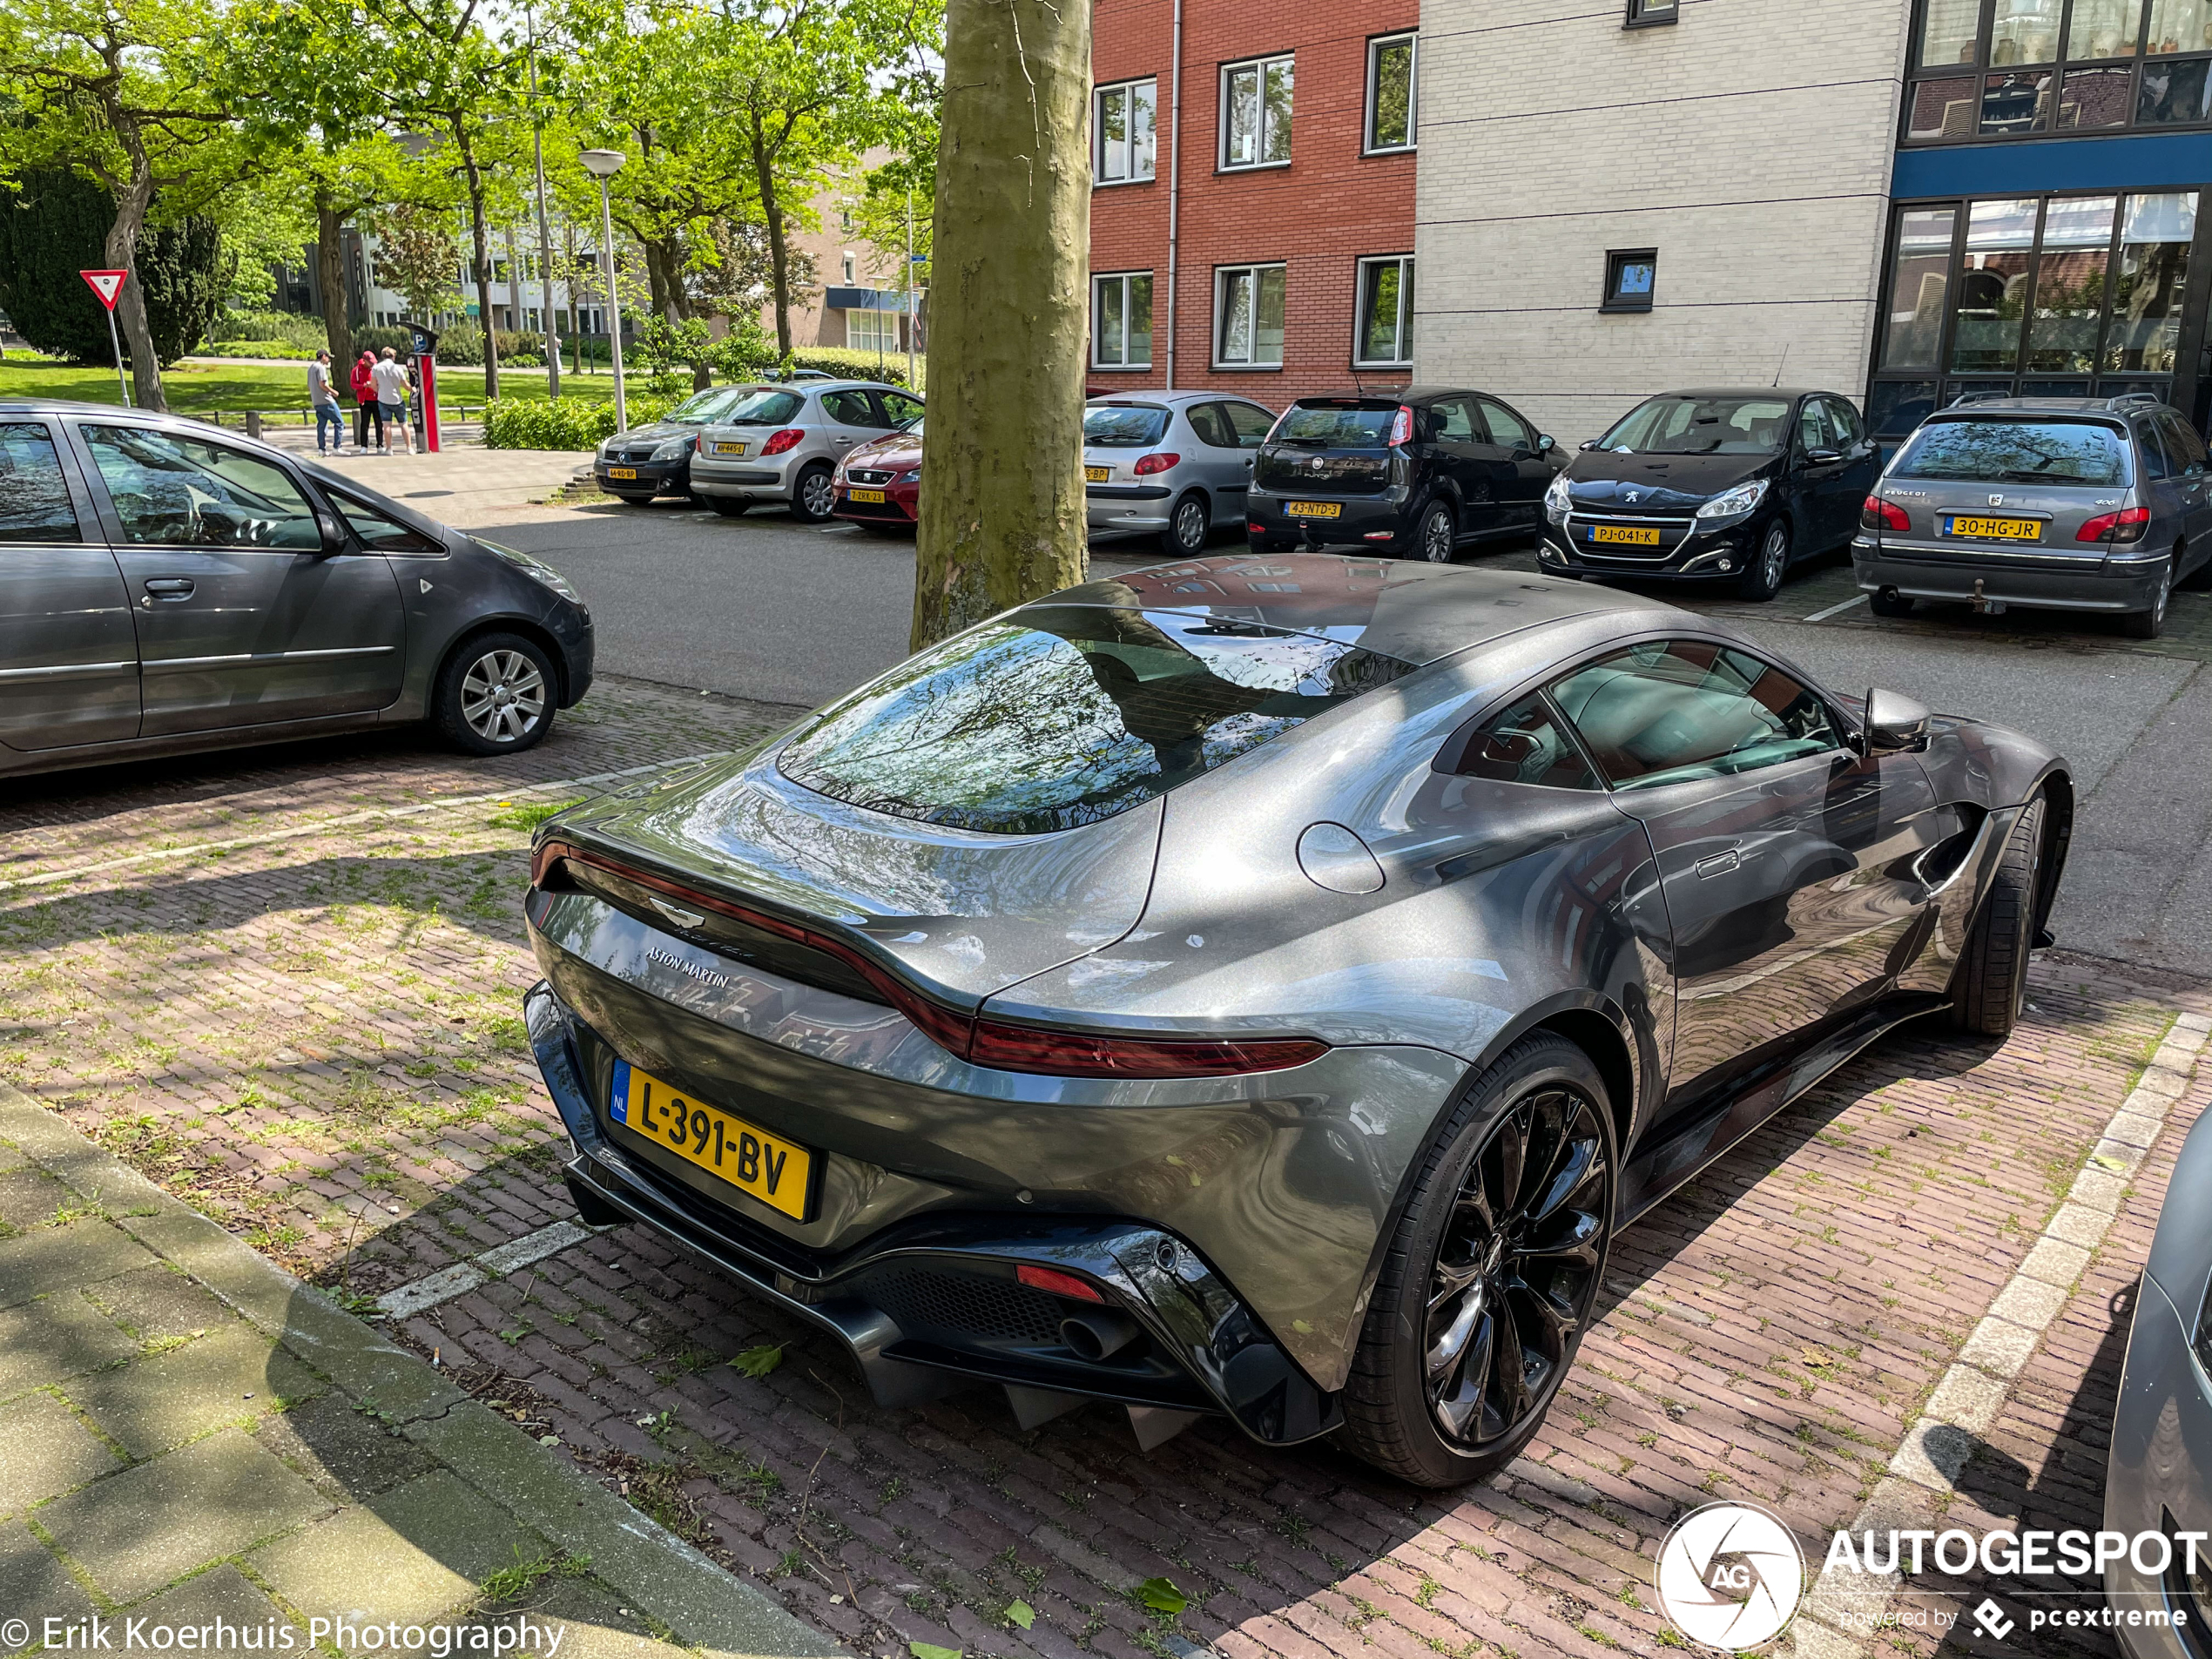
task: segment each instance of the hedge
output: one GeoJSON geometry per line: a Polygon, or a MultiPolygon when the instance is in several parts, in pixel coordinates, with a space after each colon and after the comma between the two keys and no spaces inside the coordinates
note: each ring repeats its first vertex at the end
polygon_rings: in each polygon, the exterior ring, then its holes
{"type": "MultiPolygon", "coordinates": [[[[874,352],[825,347],[802,347],[794,349],[791,361],[793,368],[815,369],[840,377],[905,385],[907,361],[905,354],[887,352],[880,359],[874,352]]],[[[917,380],[926,380],[926,357],[916,355],[917,380]]]]}
{"type": "MultiPolygon", "coordinates": [[[[486,448],[543,450],[590,450],[616,430],[616,413],[613,402],[567,396],[549,400],[495,399],[485,406],[483,441],[486,448]]],[[[676,401],[633,396],[628,405],[631,427],[642,427],[663,418],[676,401]]]]}

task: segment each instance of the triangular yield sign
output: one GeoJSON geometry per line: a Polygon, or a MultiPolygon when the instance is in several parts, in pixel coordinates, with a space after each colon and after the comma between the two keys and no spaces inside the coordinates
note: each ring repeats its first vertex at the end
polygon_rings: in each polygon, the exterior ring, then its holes
{"type": "Polygon", "coordinates": [[[120,289],[128,273],[119,270],[83,270],[80,274],[92,288],[105,307],[112,312],[117,302],[120,289]]]}

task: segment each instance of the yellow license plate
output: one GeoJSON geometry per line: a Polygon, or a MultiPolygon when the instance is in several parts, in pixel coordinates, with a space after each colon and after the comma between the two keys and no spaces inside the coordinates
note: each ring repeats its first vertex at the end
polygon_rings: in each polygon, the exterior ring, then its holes
{"type": "Polygon", "coordinates": [[[742,442],[732,442],[716,441],[711,447],[714,454],[743,456],[747,453],[747,444],[742,442]]]}
{"type": "Polygon", "coordinates": [[[850,489],[847,492],[848,500],[854,502],[883,503],[887,498],[885,490],[878,489],[850,489]]]}
{"type": "Polygon", "coordinates": [[[1083,471],[1088,482],[1104,482],[1109,481],[1111,475],[1111,467],[1086,465],[1083,471]]]}
{"type": "Polygon", "coordinates": [[[609,467],[608,476],[612,479],[634,480],[638,476],[637,470],[633,468],[609,467]]]}
{"type": "Polygon", "coordinates": [[[2039,541],[2043,525],[2037,520],[1979,516],[1951,516],[1946,519],[1946,534],[1955,536],[2021,541],[2039,541]]]}
{"type": "Polygon", "coordinates": [[[1285,510],[1287,516],[1315,518],[1336,518],[1341,516],[1341,503],[1292,501],[1285,502],[1285,510]]]}
{"type": "Polygon", "coordinates": [[[1643,527],[1597,525],[1590,527],[1588,539],[1592,543],[1652,546],[1659,545],[1661,533],[1656,527],[1643,527]]]}
{"type": "Polygon", "coordinates": [[[624,1061],[616,1062],[610,1110],[612,1119],[798,1221],[808,1219],[814,1155],[719,1109],[705,1104],[624,1061]]]}

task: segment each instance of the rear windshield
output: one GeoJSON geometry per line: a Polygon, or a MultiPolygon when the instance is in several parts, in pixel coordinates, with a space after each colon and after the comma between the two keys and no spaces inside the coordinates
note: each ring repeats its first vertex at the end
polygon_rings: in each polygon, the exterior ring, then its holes
{"type": "Polygon", "coordinates": [[[1777,452],[1787,440],[1791,401],[1786,398],[1750,395],[1698,396],[1670,395],[1652,398],[1635,408],[1600,441],[1601,448],[1655,454],[1764,455],[1777,452]]]}
{"type": "Polygon", "coordinates": [[[1407,664],[1331,640],[1186,613],[1104,607],[1038,606],[981,624],[925,651],[833,706],[782,752],[778,765],[793,782],[840,800],[931,824],[1004,834],[1042,833],[1099,820],[1137,806],[1244,754],[1336,705],[1411,671],[1407,664]]]}
{"type": "Polygon", "coordinates": [[[1155,406],[1095,406],[1086,408],[1083,433],[1085,445],[1095,447],[1147,447],[1156,443],[1164,435],[1170,417],[1168,409],[1155,406]]]}
{"type": "Polygon", "coordinates": [[[795,418],[805,402],[802,395],[779,388],[735,388],[703,395],[677,410],[670,418],[731,425],[781,425],[795,418]],[[686,415],[684,411],[710,395],[725,400],[713,414],[705,415],[686,415]]]}
{"type": "Polygon", "coordinates": [[[1281,416],[1270,437],[1272,442],[1291,442],[1342,448],[1385,448],[1398,410],[1395,405],[1376,408],[1309,407],[1296,404],[1281,416]]]}
{"type": "Polygon", "coordinates": [[[1920,427],[1892,465],[1892,477],[1926,480],[2109,486],[2126,482],[2125,456],[2120,434],[2110,427],[2083,421],[1971,419],[1932,421],[1920,427]]]}

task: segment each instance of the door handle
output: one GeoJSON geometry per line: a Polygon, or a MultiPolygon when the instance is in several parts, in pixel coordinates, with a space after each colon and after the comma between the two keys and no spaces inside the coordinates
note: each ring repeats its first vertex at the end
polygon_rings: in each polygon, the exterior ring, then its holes
{"type": "Polygon", "coordinates": [[[153,578],[145,581],[144,587],[147,596],[158,597],[166,601],[173,601],[188,597],[194,590],[194,583],[187,578],[153,578]]]}
{"type": "Polygon", "coordinates": [[[1696,873],[1700,879],[1710,879],[1736,871],[1740,866],[1740,857],[1737,850],[1730,849],[1723,853],[1699,860],[1695,867],[1696,873]]]}

